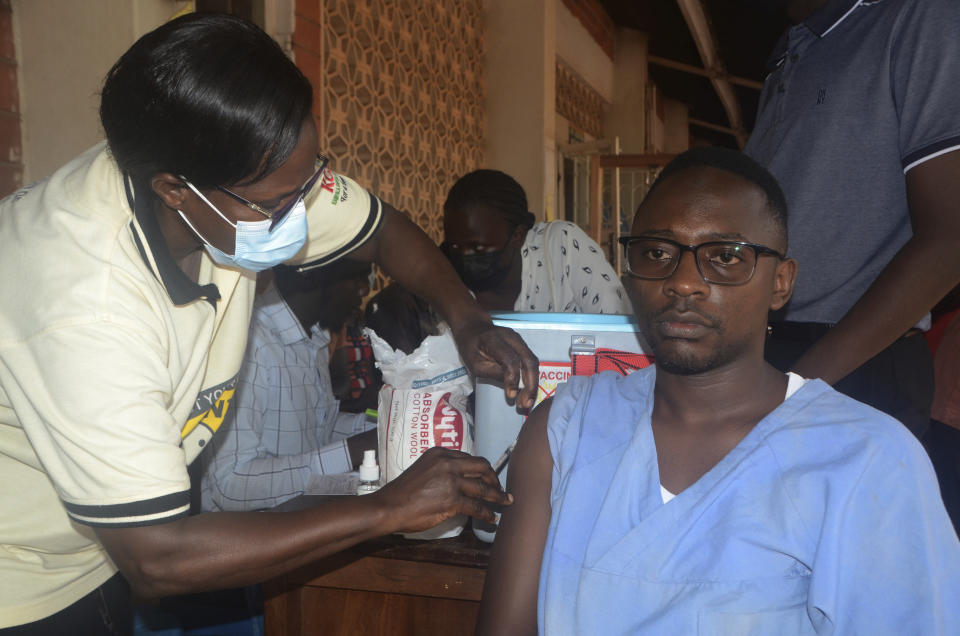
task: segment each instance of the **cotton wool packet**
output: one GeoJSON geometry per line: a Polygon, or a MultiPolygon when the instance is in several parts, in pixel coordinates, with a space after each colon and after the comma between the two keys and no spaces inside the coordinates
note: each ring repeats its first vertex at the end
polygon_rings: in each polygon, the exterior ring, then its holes
{"type": "MultiPolygon", "coordinates": [[[[391,346],[370,329],[364,330],[370,340],[377,366],[382,372],[384,383],[378,395],[378,447],[382,486],[398,476],[430,448],[437,446],[472,454],[474,450],[472,422],[467,400],[473,391],[473,381],[458,353],[449,326],[442,325],[439,335],[430,335],[409,355],[391,346]]],[[[460,534],[466,522],[466,516],[458,515],[426,531],[402,535],[411,539],[433,539],[454,537],[460,534]]]]}

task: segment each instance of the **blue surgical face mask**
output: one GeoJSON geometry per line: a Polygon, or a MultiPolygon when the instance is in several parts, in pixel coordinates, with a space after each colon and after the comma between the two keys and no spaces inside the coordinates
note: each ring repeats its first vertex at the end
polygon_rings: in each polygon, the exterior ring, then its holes
{"type": "Polygon", "coordinates": [[[200,239],[212,260],[222,266],[235,267],[258,272],[272,267],[288,260],[296,254],[305,242],[308,232],[305,203],[301,197],[290,212],[271,230],[271,220],[232,222],[190,182],[183,178],[188,187],[226,222],[235,229],[235,246],[233,255],[226,254],[212,245],[193,225],[181,211],[177,210],[181,217],[200,239]]]}

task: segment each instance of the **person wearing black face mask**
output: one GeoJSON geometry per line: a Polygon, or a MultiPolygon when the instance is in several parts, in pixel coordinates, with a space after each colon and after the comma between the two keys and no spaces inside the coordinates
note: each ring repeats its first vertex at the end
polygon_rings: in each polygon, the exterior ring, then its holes
{"type": "Polygon", "coordinates": [[[447,245],[445,250],[455,269],[467,286],[475,292],[484,292],[494,290],[501,286],[508,278],[516,261],[517,249],[511,247],[516,230],[522,226],[515,226],[511,229],[510,236],[502,247],[498,249],[468,253],[453,250],[447,245]]]}
{"type": "Polygon", "coordinates": [[[597,244],[575,224],[563,221],[535,223],[535,216],[529,211],[525,193],[517,181],[501,171],[480,169],[463,176],[451,187],[444,205],[444,250],[460,277],[485,309],[547,312],[628,314],[629,307],[618,278],[597,244]]]}

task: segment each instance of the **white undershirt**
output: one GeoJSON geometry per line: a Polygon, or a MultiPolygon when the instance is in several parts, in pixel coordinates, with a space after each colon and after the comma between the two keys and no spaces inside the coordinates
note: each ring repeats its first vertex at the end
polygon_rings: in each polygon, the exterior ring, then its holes
{"type": "MultiPolygon", "coordinates": [[[[784,401],[793,395],[808,380],[792,372],[787,372],[788,384],[785,395],[784,401]]],[[[664,488],[661,483],[660,489],[663,502],[666,503],[673,499],[676,495],[664,488]]]]}

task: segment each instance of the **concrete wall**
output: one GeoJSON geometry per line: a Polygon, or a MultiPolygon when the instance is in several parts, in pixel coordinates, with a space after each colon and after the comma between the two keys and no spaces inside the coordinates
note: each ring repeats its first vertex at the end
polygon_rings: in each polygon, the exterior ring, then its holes
{"type": "Polygon", "coordinates": [[[614,62],[564,3],[557,0],[557,22],[556,55],[560,58],[608,102],[612,102],[614,94],[614,62]]]}
{"type": "Polygon", "coordinates": [[[663,99],[664,121],[663,152],[675,154],[681,153],[689,148],[690,144],[689,119],[689,108],[685,103],[671,99],[663,99]]]}
{"type": "MultiPolygon", "coordinates": [[[[567,143],[567,122],[556,113],[555,78],[555,61],[560,58],[608,102],[614,103],[617,92],[617,70],[613,60],[582,23],[561,0],[488,0],[486,7],[486,58],[487,104],[486,108],[487,166],[505,171],[515,177],[526,190],[531,209],[540,219],[555,218],[559,199],[558,182],[557,143],[567,143]]],[[[633,95],[620,96],[627,104],[633,95]]],[[[642,51],[645,74],[645,39],[642,51]]]]}
{"type": "MultiPolygon", "coordinates": [[[[44,177],[73,157],[101,140],[103,135],[98,116],[99,95],[104,77],[115,61],[137,38],[194,5],[193,0],[6,0],[12,3],[13,28],[19,66],[19,84],[23,142],[23,181],[27,183],[44,177]]],[[[293,28],[293,0],[264,0],[264,27],[289,50],[293,28]]]]}
{"type": "Polygon", "coordinates": [[[488,0],[486,7],[486,48],[485,73],[487,84],[487,98],[486,107],[487,167],[502,170],[516,178],[526,191],[531,210],[540,218],[546,218],[547,210],[555,210],[556,202],[555,76],[557,0],[488,0]]]}
{"type": "Polygon", "coordinates": [[[627,29],[618,29],[615,47],[614,78],[614,99],[607,120],[606,136],[611,138],[615,136],[619,137],[622,153],[642,153],[648,150],[646,123],[647,85],[648,80],[647,63],[647,34],[638,31],[627,29]]]}
{"type": "Polygon", "coordinates": [[[9,0],[0,0],[0,197],[6,196],[21,186],[23,181],[22,146],[17,54],[14,39],[11,4],[9,0]]]}
{"type": "Polygon", "coordinates": [[[187,3],[168,0],[84,0],[80,2],[57,0],[13,0],[13,19],[20,64],[20,90],[23,121],[24,181],[29,182],[42,178],[102,138],[98,115],[99,93],[104,76],[115,61],[139,36],[168,19],[187,3]]]}

